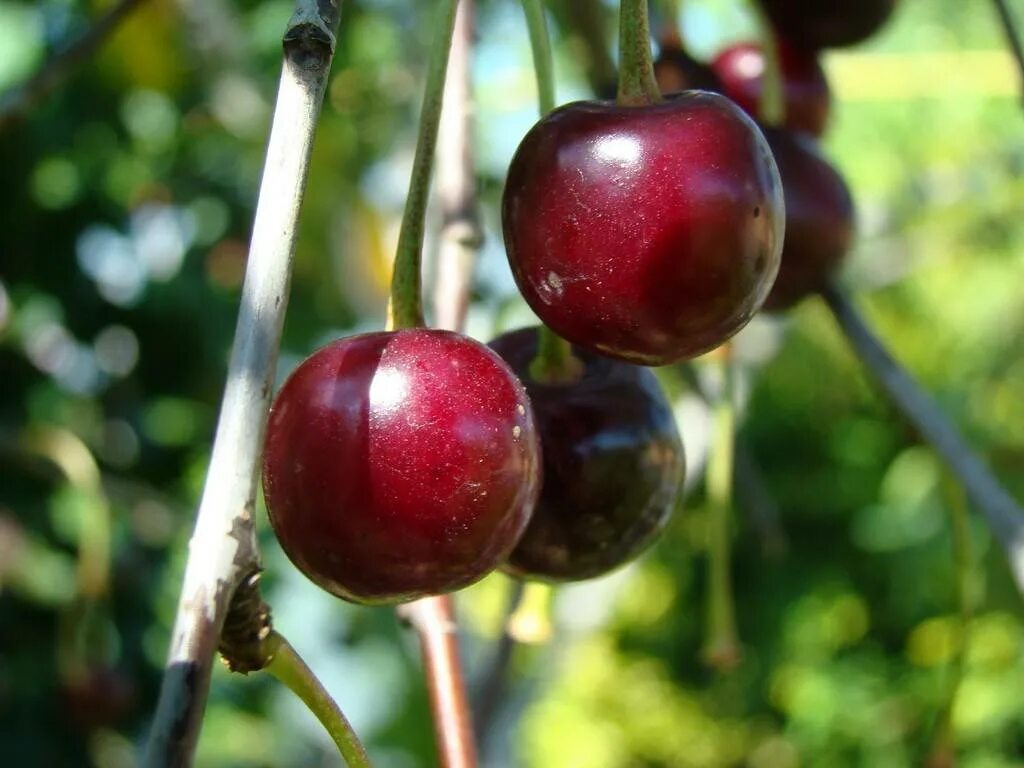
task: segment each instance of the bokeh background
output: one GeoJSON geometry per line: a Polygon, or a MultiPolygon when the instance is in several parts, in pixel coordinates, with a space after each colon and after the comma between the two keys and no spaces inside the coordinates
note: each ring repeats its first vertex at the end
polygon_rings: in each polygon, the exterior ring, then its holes
{"type": "MultiPolygon", "coordinates": [[[[152,713],[226,367],[289,1],[149,0],[64,86],[0,139],[0,760],[3,766],[134,766],[152,713]]],[[[784,319],[756,321],[737,344],[743,368],[740,445],[758,471],[738,488],[733,574],[743,663],[727,675],[704,665],[708,511],[701,473],[709,437],[709,413],[677,371],[664,371],[692,463],[687,496],[663,540],[639,562],[601,581],[529,596],[518,618],[509,679],[484,735],[484,765],[536,768],[915,766],[1024,766],[1024,617],[999,549],[973,514],[959,539],[951,534],[964,502],[933,454],[874,391],[820,303],[810,299],[784,319]]],[[[824,148],[852,185],[859,213],[858,242],[843,276],[869,319],[1018,498],[1024,498],[1024,123],[1016,75],[992,8],[979,0],[902,0],[889,26],[865,45],[824,56],[837,103],[824,148]]],[[[279,377],[327,339],[382,325],[387,274],[407,185],[432,3],[391,0],[346,1],[305,204],[279,377]]],[[[288,564],[260,512],[258,523],[276,624],[318,672],[367,741],[378,766],[400,768],[436,764],[416,646],[388,610],[349,606],[318,591],[288,564]]],[[[496,224],[504,168],[537,112],[528,40],[514,0],[479,0],[474,68],[480,201],[489,236],[478,266],[469,330],[481,340],[531,319],[513,288],[496,224]]],[[[257,674],[245,678],[216,670],[196,764],[209,768],[339,765],[327,736],[286,690],[257,674]]],[[[0,1],[0,89],[17,83],[107,4],[80,0],[0,1]]],[[[510,584],[498,574],[459,595],[467,673],[474,684],[487,675],[510,584]]],[[[743,4],[729,0],[687,0],[680,20],[699,58],[756,32],[743,4]]],[[[595,70],[576,29],[591,3],[554,2],[559,100],[587,97],[595,70]]],[[[614,10],[595,4],[613,53],[614,10]]]]}

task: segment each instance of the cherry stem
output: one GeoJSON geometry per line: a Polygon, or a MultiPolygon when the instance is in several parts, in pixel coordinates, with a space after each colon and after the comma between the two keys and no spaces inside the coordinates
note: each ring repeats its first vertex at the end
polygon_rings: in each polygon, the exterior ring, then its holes
{"type": "Polygon", "coordinates": [[[398,607],[397,612],[418,634],[422,651],[439,757],[442,768],[476,768],[477,762],[472,725],[458,651],[457,628],[451,595],[442,595],[424,598],[398,607]]]}
{"type": "Polygon", "coordinates": [[[713,445],[707,471],[707,493],[710,506],[709,533],[709,577],[708,632],[704,655],[706,662],[721,671],[728,671],[739,662],[741,650],[737,635],[730,571],[730,532],[735,446],[735,416],[733,383],[734,367],[729,344],[721,348],[722,389],[714,409],[715,424],[713,445]]]}
{"type": "Polygon", "coordinates": [[[443,102],[443,96],[458,0],[441,0],[437,11],[435,36],[429,59],[417,141],[408,193],[399,235],[391,286],[390,311],[392,328],[423,327],[421,260],[424,236],[426,211],[429,196],[431,175],[443,102]]]}
{"type": "Polygon", "coordinates": [[[371,764],[361,741],[336,703],[288,641],[276,631],[272,631],[263,643],[265,652],[270,660],[265,670],[285,685],[299,697],[325,728],[338,748],[349,768],[371,768],[371,764]]]}
{"type": "Polygon", "coordinates": [[[777,39],[772,25],[757,0],[750,0],[749,7],[756,20],[759,32],[763,63],[761,96],[758,108],[758,118],[762,124],[770,126],[780,126],[785,120],[785,111],[781,67],[777,39]]]}
{"type": "Polygon", "coordinates": [[[641,106],[659,103],[663,100],[655,78],[651,51],[647,0],[623,0],[620,4],[619,49],[620,58],[617,103],[623,106],[641,106]]]}
{"type": "Polygon", "coordinates": [[[950,661],[950,676],[946,701],[939,715],[932,750],[934,756],[950,755],[956,751],[952,720],[953,709],[963,680],[968,636],[976,602],[975,571],[966,498],[963,489],[952,474],[947,470],[942,473],[941,485],[946,504],[949,510],[951,528],[955,599],[959,616],[959,633],[954,644],[953,657],[950,661]]]}
{"type": "MultiPolygon", "coordinates": [[[[521,0],[528,29],[537,86],[539,111],[542,117],[554,109],[556,104],[556,90],[552,52],[545,11],[541,0],[521,0]]],[[[530,367],[530,374],[535,380],[550,383],[575,380],[581,367],[572,354],[571,345],[542,323],[539,331],[537,355],[530,367]]]]}

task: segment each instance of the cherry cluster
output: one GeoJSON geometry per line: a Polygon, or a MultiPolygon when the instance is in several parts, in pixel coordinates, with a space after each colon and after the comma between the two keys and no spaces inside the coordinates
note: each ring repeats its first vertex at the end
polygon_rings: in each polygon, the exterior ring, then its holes
{"type": "Polygon", "coordinates": [[[727,49],[705,67],[677,45],[664,45],[652,70],[643,22],[646,61],[613,101],[581,101],[550,111],[526,134],[512,160],[502,202],[503,233],[512,272],[523,296],[543,325],[502,335],[487,347],[456,333],[411,326],[341,339],[315,352],[290,375],[271,408],[264,460],[264,491],[272,525],[287,555],[314,582],[344,599],[365,603],[393,603],[463,588],[498,567],[520,578],[559,581],[584,579],[608,572],[638,555],[657,537],[675,507],[684,472],[684,454],[672,410],[650,368],[692,358],[724,344],[762,308],[788,308],[821,285],[845,255],[852,234],[852,202],[843,180],[812,144],[828,122],[829,92],[816,51],[861,40],[886,18],[893,0],[829,3],[806,0],[760,0],[775,30],[785,107],[780,125],[759,125],[766,62],[759,46],[746,44],[727,49]]]}
{"type": "Polygon", "coordinates": [[[782,113],[774,125],[763,120],[767,61],[761,45],[751,42],[737,43],[718,53],[708,66],[697,61],[686,52],[675,34],[663,39],[655,69],[662,89],[701,88],[723,93],[754,117],[762,118],[760,126],[774,156],[782,182],[785,201],[785,242],[779,274],[763,308],[772,312],[788,309],[821,287],[837,271],[849,249],[853,233],[854,209],[849,189],[839,173],[820,152],[815,141],[824,134],[830,117],[831,95],[819,58],[821,50],[859,43],[876,32],[892,14],[896,0],[867,0],[855,3],[824,3],[813,0],[758,0],[771,27],[781,89],[782,113]]]}

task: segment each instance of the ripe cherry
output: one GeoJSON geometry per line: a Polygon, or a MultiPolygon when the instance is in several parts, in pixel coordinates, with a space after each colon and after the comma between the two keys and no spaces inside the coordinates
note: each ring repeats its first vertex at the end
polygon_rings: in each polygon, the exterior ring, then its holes
{"type": "Polygon", "coordinates": [[[539,491],[540,452],[530,404],[522,386],[498,355],[471,339],[447,331],[410,329],[364,334],[336,341],[315,352],[291,374],[274,401],[268,422],[263,481],[270,520],[285,552],[310,579],[341,598],[364,603],[391,603],[458,589],[481,578],[504,560],[525,527],[539,491]]]}
{"type": "Polygon", "coordinates": [[[552,581],[580,580],[604,574],[637,556],[651,544],[670,517],[684,473],[684,456],[673,414],[651,370],[596,355],[578,347],[573,351],[583,368],[576,379],[567,383],[544,383],[531,376],[530,365],[537,352],[538,329],[528,328],[500,336],[490,344],[522,379],[531,398],[543,448],[543,478],[541,495],[530,523],[504,568],[521,577],[552,581]]]}
{"type": "MultiPolygon", "coordinates": [[[[827,81],[816,54],[795,47],[778,38],[776,42],[782,79],[785,125],[789,130],[802,131],[819,137],[824,131],[830,111],[830,93],[827,81]]],[[[722,84],[722,91],[752,116],[757,116],[761,103],[765,62],[761,47],[754,43],[739,43],[724,50],[715,57],[711,65],[722,84]]]]}
{"type": "Polygon", "coordinates": [[[698,91],[683,93],[659,104],[626,107],[607,102],[573,102],[550,113],[528,132],[513,158],[503,198],[503,227],[509,260],[520,291],[534,311],[560,336],[587,349],[631,362],[659,365],[700,354],[721,344],[745,325],[762,304],[778,269],[783,223],[782,194],[775,163],[759,129],[736,105],[720,95],[698,91]]]}
{"type": "Polygon", "coordinates": [[[765,309],[772,311],[785,309],[792,306],[822,286],[837,270],[848,251],[853,234],[854,218],[853,202],[848,188],[841,176],[817,150],[814,143],[805,137],[775,128],[765,128],[765,134],[776,158],[785,195],[786,231],[781,266],[774,286],[765,304],[765,309]]]}
{"type": "Polygon", "coordinates": [[[79,670],[61,683],[61,692],[64,706],[72,722],[80,728],[88,731],[116,726],[121,723],[135,711],[138,700],[138,692],[133,679],[120,669],[105,665],[100,665],[79,670]]]}
{"type": "Polygon", "coordinates": [[[869,37],[883,25],[893,11],[896,0],[857,0],[853,2],[824,2],[820,0],[758,0],[777,31],[795,44],[811,50],[855,44],[869,37]]]}

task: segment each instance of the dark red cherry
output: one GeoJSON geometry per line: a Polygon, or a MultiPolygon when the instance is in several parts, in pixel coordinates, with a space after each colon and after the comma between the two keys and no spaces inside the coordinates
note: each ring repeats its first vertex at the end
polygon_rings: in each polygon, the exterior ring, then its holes
{"type": "Polygon", "coordinates": [[[537,348],[537,328],[530,328],[503,335],[490,343],[523,380],[532,401],[543,448],[543,478],[541,495],[530,523],[504,569],[517,576],[550,581],[571,581],[598,576],[621,565],[645,551],[669,520],[684,473],[684,454],[671,409],[653,373],[648,369],[599,356],[577,347],[573,353],[582,364],[581,376],[570,384],[536,382],[529,370],[537,348]]]}
{"type": "Polygon", "coordinates": [[[138,692],[132,678],[118,668],[103,665],[80,670],[61,683],[61,692],[64,705],[71,721],[80,728],[87,731],[115,726],[121,723],[135,711],[138,700],[138,692]]]}
{"type": "Polygon", "coordinates": [[[576,102],[551,112],[528,132],[512,160],[503,199],[503,229],[512,272],[526,301],[546,324],[567,340],[596,352],[631,362],[657,366],[700,354],[717,346],[741,329],[760,307],[775,277],[782,241],[783,216],[781,187],[774,161],[759,129],[734,103],[718,94],[690,91],[650,106],[624,107],[608,102],[576,102]]]}
{"type": "MultiPolygon", "coordinates": [[[[803,131],[819,137],[824,131],[830,111],[830,93],[827,81],[816,54],[794,47],[779,38],[776,42],[782,79],[785,119],[784,126],[790,130],[803,131]]],[[[742,107],[748,114],[757,117],[760,108],[764,67],[764,55],[759,45],[754,43],[740,43],[727,48],[715,57],[711,65],[722,84],[722,92],[742,107]]]]}
{"type": "Polygon", "coordinates": [[[655,76],[660,91],[665,94],[696,89],[722,92],[722,87],[713,69],[693,58],[678,41],[667,41],[661,44],[658,57],[654,61],[655,76]]]}
{"type": "Polygon", "coordinates": [[[849,249],[854,229],[854,209],[849,189],[837,171],[819,152],[813,142],[805,137],[775,128],[765,128],[765,134],[776,158],[784,190],[786,214],[786,232],[781,264],[775,284],[765,304],[765,309],[772,311],[786,309],[821,287],[838,269],[849,249]]]}
{"type": "Polygon", "coordinates": [[[894,9],[896,0],[758,0],[776,30],[795,45],[812,50],[824,48],[846,46],[860,42],[874,34],[887,20],[894,9]]]}
{"type": "Polygon", "coordinates": [[[391,603],[459,589],[481,578],[504,560],[526,525],[539,491],[540,452],[529,402],[523,387],[496,353],[469,338],[446,331],[409,329],[365,334],[336,341],[315,352],[292,373],[276,397],[270,413],[264,459],[263,487],[271,522],[284,551],[311,580],[340,597],[361,603],[391,603]]]}

